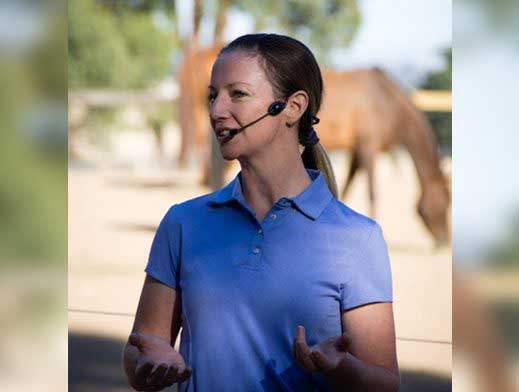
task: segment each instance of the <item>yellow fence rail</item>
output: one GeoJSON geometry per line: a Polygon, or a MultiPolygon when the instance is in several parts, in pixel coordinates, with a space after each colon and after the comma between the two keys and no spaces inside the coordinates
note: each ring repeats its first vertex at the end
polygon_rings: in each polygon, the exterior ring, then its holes
{"type": "Polygon", "coordinates": [[[420,110],[428,112],[452,112],[452,92],[445,90],[414,90],[411,94],[411,98],[414,103],[420,110]]]}

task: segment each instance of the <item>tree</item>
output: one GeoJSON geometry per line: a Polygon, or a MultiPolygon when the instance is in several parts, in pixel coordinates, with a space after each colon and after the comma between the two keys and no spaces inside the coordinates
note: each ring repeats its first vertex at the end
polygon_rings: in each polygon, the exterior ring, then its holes
{"type": "Polygon", "coordinates": [[[430,73],[427,77],[426,81],[423,83],[422,87],[426,89],[448,90],[452,90],[452,47],[444,50],[443,54],[446,65],[441,71],[437,72],[430,73]]]}
{"type": "MultiPolygon", "coordinates": [[[[438,112],[428,112],[427,116],[436,132],[442,152],[444,155],[451,155],[452,151],[452,113],[438,112]]],[[[421,87],[425,89],[438,90],[452,90],[452,48],[448,48],[443,53],[446,65],[442,71],[430,73],[421,87]]]]}
{"type": "Polygon", "coordinates": [[[285,1],[271,0],[260,1],[254,0],[237,0],[229,2],[234,6],[253,15],[256,20],[256,31],[261,31],[267,29],[271,31],[279,31],[299,39],[308,44],[318,57],[325,59],[330,49],[336,47],[345,47],[351,43],[360,25],[361,15],[356,0],[325,0],[321,1],[307,0],[289,0],[285,1]]]}
{"type": "Polygon", "coordinates": [[[111,86],[122,87],[125,83],[124,69],[128,59],[124,42],[109,14],[102,10],[91,0],[83,1],[69,1],[69,33],[68,37],[69,59],[68,75],[70,87],[90,87],[111,86]]]}
{"type": "Polygon", "coordinates": [[[173,41],[169,32],[160,30],[153,24],[152,17],[149,12],[136,11],[132,8],[119,6],[120,2],[96,2],[92,0],[69,1],[69,86],[74,88],[83,87],[99,87],[142,88],[153,82],[164,78],[170,71],[169,55],[173,49],[173,41]]]}
{"type": "Polygon", "coordinates": [[[504,218],[506,222],[505,225],[504,236],[498,241],[491,246],[489,248],[486,253],[486,257],[493,265],[514,266],[519,266],[519,204],[516,205],[504,218]]]}

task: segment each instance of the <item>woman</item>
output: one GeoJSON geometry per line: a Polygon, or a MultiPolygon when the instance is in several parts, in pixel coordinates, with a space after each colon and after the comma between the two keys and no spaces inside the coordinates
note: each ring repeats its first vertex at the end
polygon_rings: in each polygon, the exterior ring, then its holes
{"type": "Polygon", "coordinates": [[[317,123],[323,88],[320,70],[310,50],[297,40],[276,34],[253,34],[239,37],[221,51],[213,67],[209,92],[210,119],[223,157],[227,160],[238,159],[242,169],[232,182],[218,191],[172,206],[159,225],[151,248],[146,277],[133,329],[124,353],[124,367],[130,384],[137,390],[157,391],[178,381],[180,391],[288,391],[343,390],[396,391],[400,385],[395,347],[390,264],[381,228],[375,221],[352,210],[337,199],[335,180],[327,157],[312,126],[317,123]],[[182,333],[179,353],[172,348],[182,324],[182,333]],[[301,156],[298,143],[306,146],[301,156]]]}

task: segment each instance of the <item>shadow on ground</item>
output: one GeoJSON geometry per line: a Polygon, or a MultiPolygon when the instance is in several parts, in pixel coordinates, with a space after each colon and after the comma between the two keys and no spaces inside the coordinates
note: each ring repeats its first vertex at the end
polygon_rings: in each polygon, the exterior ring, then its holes
{"type": "Polygon", "coordinates": [[[117,223],[112,224],[111,223],[110,228],[116,230],[116,231],[131,232],[152,232],[154,233],[157,229],[157,225],[155,224],[135,223],[121,222],[117,222],[117,223]]]}
{"type": "MultiPolygon", "coordinates": [[[[115,339],[75,333],[69,333],[69,392],[114,392],[133,391],[126,383],[121,366],[121,353],[125,342],[115,339]]],[[[425,373],[402,371],[402,386],[400,391],[405,392],[415,391],[420,392],[443,392],[452,391],[450,378],[445,378],[425,373]]],[[[166,391],[176,391],[176,388],[170,388],[166,391]]]]}
{"type": "Polygon", "coordinates": [[[118,188],[137,189],[141,188],[148,189],[168,189],[182,186],[186,185],[178,181],[171,180],[151,179],[114,179],[108,181],[108,184],[113,187],[118,188]]]}

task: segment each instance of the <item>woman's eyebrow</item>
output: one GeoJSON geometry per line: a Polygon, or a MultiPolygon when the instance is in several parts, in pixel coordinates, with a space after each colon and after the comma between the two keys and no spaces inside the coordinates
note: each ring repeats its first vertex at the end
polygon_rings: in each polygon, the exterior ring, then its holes
{"type": "MultiPolygon", "coordinates": [[[[231,87],[237,84],[244,84],[252,87],[253,85],[249,83],[240,81],[234,81],[236,82],[232,82],[225,85],[224,87],[231,87]]],[[[215,89],[217,88],[209,84],[208,88],[211,89],[215,89]]]]}

